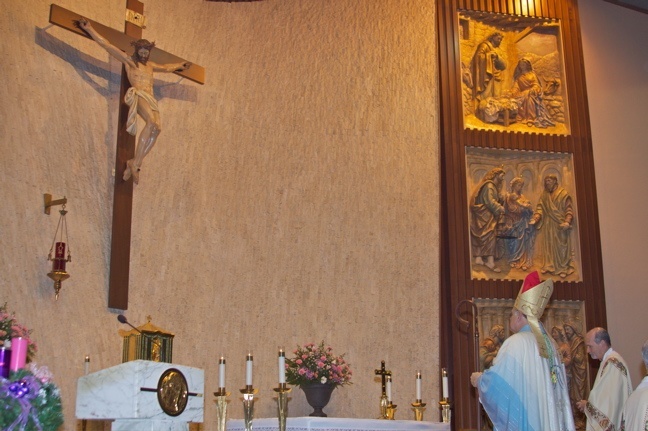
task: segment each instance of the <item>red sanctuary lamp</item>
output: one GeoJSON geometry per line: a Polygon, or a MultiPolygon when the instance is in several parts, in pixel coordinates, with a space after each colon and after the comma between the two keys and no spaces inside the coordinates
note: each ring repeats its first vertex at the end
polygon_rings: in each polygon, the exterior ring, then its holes
{"type": "Polygon", "coordinates": [[[54,205],[62,205],[62,209],[59,211],[60,215],[59,221],[57,226],[52,244],[48,256],[48,261],[52,261],[52,270],[47,275],[54,281],[55,299],[58,300],[59,293],[62,286],[62,282],[71,276],[66,271],[66,264],[71,261],[71,255],[69,247],[67,245],[67,256],[66,253],[66,242],[70,242],[68,239],[66,217],[67,212],[65,208],[67,202],[66,198],[54,201],[51,200],[51,195],[45,194],[45,213],[49,215],[49,208],[54,205]],[[62,239],[65,232],[65,241],[62,239]]]}

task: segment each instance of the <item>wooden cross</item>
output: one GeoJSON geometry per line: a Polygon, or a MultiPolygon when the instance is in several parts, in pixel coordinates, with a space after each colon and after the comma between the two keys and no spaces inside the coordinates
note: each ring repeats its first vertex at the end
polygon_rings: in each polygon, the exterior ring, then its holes
{"type": "Polygon", "coordinates": [[[382,395],[386,395],[386,378],[387,376],[391,376],[391,371],[385,369],[385,362],[383,359],[381,362],[381,368],[375,370],[375,374],[381,376],[382,384],[382,395]]]}
{"type": "MultiPolygon", "coordinates": [[[[124,67],[122,67],[120,95],[120,103],[115,168],[113,214],[108,307],[124,310],[128,307],[131,225],[132,214],[133,182],[122,180],[126,165],[126,161],[133,158],[134,154],[136,137],[129,134],[126,129],[129,107],[124,101],[124,96],[130,86],[124,67]]],[[[111,43],[128,54],[133,52],[132,42],[142,37],[142,30],[144,26],[143,3],[137,0],[127,0],[125,31],[121,32],[88,19],[52,3],[50,11],[50,22],[85,37],[89,37],[84,31],[77,27],[76,22],[83,18],[90,22],[97,32],[111,43]]],[[[185,60],[156,48],[150,52],[150,60],[158,64],[181,63],[185,60]]],[[[175,72],[177,74],[200,84],[204,84],[204,67],[193,64],[187,70],[175,72]]]]}

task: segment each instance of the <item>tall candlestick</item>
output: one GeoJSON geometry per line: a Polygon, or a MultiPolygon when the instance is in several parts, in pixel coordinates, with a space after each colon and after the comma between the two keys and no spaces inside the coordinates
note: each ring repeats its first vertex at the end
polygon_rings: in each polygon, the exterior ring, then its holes
{"type": "Polygon", "coordinates": [[[421,394],[422,376],[420,371],[417,371],[416,376],[416,400],[421,400],[422,398],[421,394]]]}
{"type": "Polygon", "coordinates": [[[388,402],[391,402],[392,400],[391,387],[392,385],[391,376],[387,376],[386,385],[386,393],[388,402]]]}
{"type": "Polygon", "coordinates": [[[285,353],[284,349],[280,346],[278,354],[279,384],[285,384],[285,353]]]}
{"type": "Polygon", "coordinates": [[[442,371],[442,394],[444,399],[450,398],[449,397],[448,384],[448,377],[447,372],[445,368],[443,368],[442,371]]]}
{"type": "Polygon", "coordinates": [[[252,380],[253,372],[253,357],[252,352],[247,353],[246,362],[246,386],[252,386],[252,384],[253,378],[252,380]]]}
{"type": "Polygon", "coordinates": [[[219,360],[219,388],[225,388],[225,370],[226,362],[224,356],[221,356],[219,360]]]}

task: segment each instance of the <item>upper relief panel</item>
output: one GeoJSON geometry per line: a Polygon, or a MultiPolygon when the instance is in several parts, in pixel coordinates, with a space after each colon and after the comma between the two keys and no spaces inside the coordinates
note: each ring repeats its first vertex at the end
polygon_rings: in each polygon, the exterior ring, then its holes
{"type": "Polygon", "coordinates": [[[570,135],[568,101],[564,67],[560,20],[534,18],[493,13],[462,10],[458,12],[458,37],[460,53],[460,65],[464,129],[470,129],[566,135],[570,135]]]}

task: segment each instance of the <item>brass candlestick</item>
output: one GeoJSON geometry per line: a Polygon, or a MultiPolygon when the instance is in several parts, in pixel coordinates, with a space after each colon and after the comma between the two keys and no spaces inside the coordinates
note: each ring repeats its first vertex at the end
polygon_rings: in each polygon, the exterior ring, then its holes
{"type": "Polygon", "coordinates": [[[224,387],[220,387],[217,392],[214,392],[214,396],[216,397],[217,421],[217,431],[226,431],[227,413],[227,397],[231,394],[226,391],[224,387]]]}
{"type": "Polygon", "coordinates": [[[277,394],[278,417],[279,425],[279,431],[286,431],[286,421],[288,414],[288,394],[293,389],[287,388],[286,383],[280,383],[278,387],[273,389],[277,394]]]}
{"type": "Polygon", "coordinates": [[[384,392],[381,396],[380,401],[380,415],[379,419],[387,419],[387,409],[389,405],[389,402],[387,397],[385,393],[384,392]]]}
{"type": "Polygon", "coordinates": [[[412,403],[412,406],[414,410],[415,416],[415,421],[422,421],[423,419],[423,412],[425,409],[426,403],[423,403],[421,399],[417,399],[416,402],[412,403]]]}
{"type": "Polygon", "coordinates": [[[253,420],[254,414],[254,397],[258,392],[258,390],[253,388],[252,385],[246,385],[246,388],[239,390],[243,395],[244,422],[246,431],[252,431],[253,420]]]}
{"type": "Polygon", "coordinates": [[[395,414],[397,409],[397,405],[395,405],[391,402],[388,403],[386,410],[386,419],[389,420],[394,420],[395,418],[395,414]]]}
{"type": "Polygon", "coordinates": [[[443,398],[439,403],[441,407],[442,411],[441,410],[442,416],[442,422],[445,423],[450,423],[451,421],[451,404],[448,398],[443,398]]]}

